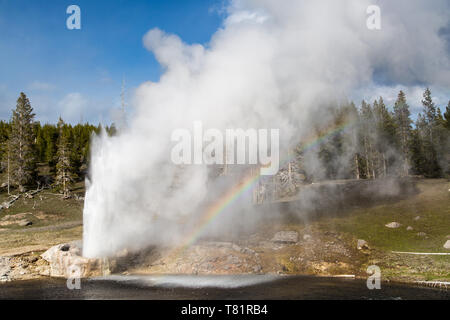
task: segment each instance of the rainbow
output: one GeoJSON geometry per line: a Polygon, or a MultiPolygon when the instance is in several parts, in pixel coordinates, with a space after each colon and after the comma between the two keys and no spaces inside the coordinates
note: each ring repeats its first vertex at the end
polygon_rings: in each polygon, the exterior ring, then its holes
{"type": "MultiPolygon", "coordinates": [[[[254,185],[260,180],[261,176],[258,169],[258,174],[254,175],[246,175],[240,182],[235,185],[213,204],[209,206],[200,219],[199,223],[189,235],[180,243],[183,243],[170,254],[176,253],[176,255],[181,254],[186,249],[195,243],[209,225],[228,207],[244,194],[253,188],[254,185]]],[[[304,143],[300,151],[308,151],[319,145],[331,137],[343,132],[351,126],[352,122],[347,122],[338,126],[333,125],[326,129],[325,132],[318,136],[316,135],[306,140],[310,142],[304,143]]],[[[291,161],[296,155],[285,157],[285,159],[280,167],[282,167],[291,161]]]]}
{"type": "Polygon", "coordinates": [[[260,176],[259,174],[255,175],[247,175],[244,179],[234,186],[229,190],[217,201],[212,205],[208,207],[204,214],[201,218],[200,222],[193,232],[189,235],[183,243],[182,248],[183,250],[188,247],[195,243],[198,238],[203,232],[210,223],[221,213],[228,207],[244,194],[252,189],[253,185],[259,180],[260,176]]]}

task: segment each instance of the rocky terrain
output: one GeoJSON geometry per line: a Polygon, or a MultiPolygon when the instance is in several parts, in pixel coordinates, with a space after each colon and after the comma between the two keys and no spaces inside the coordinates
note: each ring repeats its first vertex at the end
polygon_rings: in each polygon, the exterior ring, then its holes
{"type": "Polygon", "coordinates": [[[3,282],[15,280],[28,280],[50,275],[50,269],[49,265],[38,253],[34,252],[29,252],[24,254],[12,256],[4,256],[0,257],[0,282],[3,282]]]}
{"type": "Polygon", "coordinates": [[[157,253],[144,263],[128,271],[138,273],[210,274],[241,274],[245,273],[306,274],[326,275],[351,274],[359,273],[359,267],[354,261],[364,261],[365,253],[356,248],[356,242],[351,246],[346,245],[342,238],[335,234],[321,234],[317,233],[311,234],[300,234],[295,231],[279,231],[270,238],[265,238],[257,233],[247,239],[234,242],[207,242],[199,243],[183,250],[167,249],[157,253]]]}

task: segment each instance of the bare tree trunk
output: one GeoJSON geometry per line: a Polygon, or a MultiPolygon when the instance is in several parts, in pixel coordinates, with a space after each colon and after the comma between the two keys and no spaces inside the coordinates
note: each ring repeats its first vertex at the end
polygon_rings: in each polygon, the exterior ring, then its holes
{"type": "Polygon", "coordinates": [[[67,196],[66,183],[65,171],[63,169],[63,192],[65,198],[67,196]]]}
{"type": "Polygon", "coordinates": [[[409,176],[409,166],[407,157],[405,155],[404,164],[404,174],[405,176],[409,176]]]}
{"type": "Polygon", "coordinates": [[[409,174],[408,166],[409,168],[408,162],[408,158],[407,141],[407,134],[404,130],[403,135],[403,144],[402,148],[404,157],[404,170],[403,174],[406,176],[410,175],[409,174]]]}
{"type": "Polygon", "coordinates": [[[376,177],[375,167],[374,158],[374,154],[372,146],[370,142],[369,143],[369,154],[368,152],[370,159],[371,168],[372,174],[372,178],[375,179],[376,177]]]}
{"type": "Polygon", "coordinates": [[[367,147],[367,139],[365,136],[364,141],[364,149],[365,153],[366,167],[366,178],[368,179],[372,178],[370,176],[370,172],[369,157],[367,147]]]}
{"type": "Polygon", "coordinates": [[[373,162],[373,159],[372,162],[372,175],[373,179],[376,179],[376,174],[373,162]]]}
{"type": "Polygon", "coordinates": [[[8,157],[7,174],[7,183],[8,195],[10,195],[10,156],[9,145],[8,147],[8,157]]]}
{"type": "Polygon", "coordinates": [[[387,169],[386,162],[385,153],[382,153],[383,161],[383,172],[385,178],[387,175],[387,169]]]}
{"type": "Polygon", "coordinates": [[[359,154],[355,153],[355,159],[354,157],[355,161],[356,175],[356,179],[358,179],[359,181],[360,177],[360,172],[359,168],[358,155],[359,154]]]}

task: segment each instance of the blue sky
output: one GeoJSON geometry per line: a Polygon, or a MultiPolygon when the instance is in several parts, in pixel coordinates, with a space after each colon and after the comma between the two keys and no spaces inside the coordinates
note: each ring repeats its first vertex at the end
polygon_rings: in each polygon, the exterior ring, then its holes
{"type": "Polygon", "coordinates": [[[121,78],[125,78],[127,93],[143,82],[158,79],[161,69],[151,53],[143,47],[142,37],[150,29],[157,27],[167,32],[177,34],[187,43],[206,43],[221,24],[222,18],[219,13],[222,2],[201,0],[192,1],[96,0],[78,0],[74,1],[56,0],[37,1],[33,0],[0,0],[0,119],[8,119],[20,91],[24,91],[29,97],[37,115],[37,119],[43,122],[54,122],[60,113],[73,123],[81,120],[94,122],[101,121],[108,122],[109,110],[120,105],[121,78]],[[81,8],[81,30],[70,30],[66,29],[67,7],[73,3],[81,8]],[[72,104],[71,110],[64,109],[63,104],[72,104]],[[81,110],[76,110],[78,104],[81,110]]]}

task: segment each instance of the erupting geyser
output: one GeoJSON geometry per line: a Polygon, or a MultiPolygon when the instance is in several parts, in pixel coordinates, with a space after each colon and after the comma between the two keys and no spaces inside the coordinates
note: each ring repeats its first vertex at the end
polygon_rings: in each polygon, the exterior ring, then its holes
{"type": "MultiPolygon", "coordinates": [[[[208,194],[221,194],[227,190],[211,190],[207,185],[208,171],[205,165],[177,166],[171,162],[171,133],[178,128],[191,128],[194,121],[201,121],[204,127],[222,130],[233,128],[280,129],[280,146],[297,141],[309,133],[314,126],[328,123],[331,116],[322,106],[349,98],[357,91],[377,87],[376,78],[407,85],[419,82],[449,84],[450,74],[445,40],[438,33],[448,22],[448,0],[436,0],[432,7],[424,1],[376,1],[382,10],[382,29],[376,31],[366,28],[366,9],[373,1],[363,0],[341,1],[299,1],[237,0],[230,3],[222,26],[207,45],[183,43],[176,35],[169,35],[157,29],[150,30],[143,38],[145,47],[151,51],[165,70],[158,83],[143,83],[137,90],[134,102],[135,114],[119,135],[111,138],[104,136],[94,137],[89,181],[85,201],[84,217],[83,254],[88,257],[98,257],[111,255],[123,249],[138,249],[151,245],[172,245],[185,238],[191,221],[202,218],[201,205],[208,194]],[[422,61],[434,61],[425,65],[422,61]]],[[[216,218],[217,223],[202,231],[232,230],[235,224],[251,224],[259,215],[232,218],[240,212],[230,209],[227,214],[216,218]]]]}

